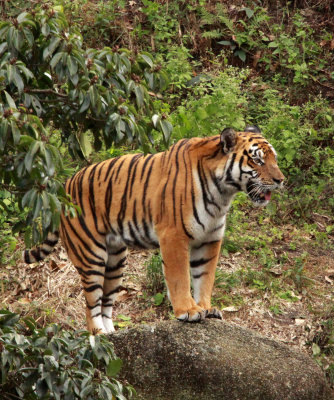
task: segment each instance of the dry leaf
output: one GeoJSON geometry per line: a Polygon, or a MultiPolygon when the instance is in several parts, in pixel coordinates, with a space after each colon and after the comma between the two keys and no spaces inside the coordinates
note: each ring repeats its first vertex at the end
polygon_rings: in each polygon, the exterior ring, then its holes
{"type": "Polygon", "coordinates": [[[54,260],[50,260],[49,264],[52,271],[53,272],[55,272],[61,269],[59,267],[58,265],[54,260]]]}
{"type": "Polygon", "coordinates": [[[226,307],[222,309],[222,311],[231,312],[237,312],[241,309],[234,306],[228,306],[230,307],[226,307]]]}
{"type": "Polygon", "coordinates": [[[295,324],[298,326],[304,325],[306,323],[305,319],[301,319],[297,318],[295,320],[295,324]]]}
{"type": "Polygon", "coordinates": [[[22,304],[28,304],[32,302],[27,298],[25,297],[26,298],[22,298],[17,301],[22,304]]]}

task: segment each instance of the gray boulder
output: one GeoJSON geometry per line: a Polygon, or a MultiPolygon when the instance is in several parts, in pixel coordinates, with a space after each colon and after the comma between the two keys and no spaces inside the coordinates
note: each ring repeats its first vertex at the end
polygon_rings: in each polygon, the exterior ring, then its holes
{"type": "Polygon", "coordinates": [[[190,399],[213,400],[256,400],[327,400],[334,399],[333,393],[327,384],[320,368],[305,354],[298,352],[279,342],[262,337],[252,331],[225,323],[219,320],[205,320],[204,323],[197,324],[183,323],[176,321],[167,321],[148,326],[144,325],[114,333],[109,337],[114,344],[117,355],[123,360],[122,377],[132,384],[138,392],[138,399],[151,400],[186,400],[190,399]]]}

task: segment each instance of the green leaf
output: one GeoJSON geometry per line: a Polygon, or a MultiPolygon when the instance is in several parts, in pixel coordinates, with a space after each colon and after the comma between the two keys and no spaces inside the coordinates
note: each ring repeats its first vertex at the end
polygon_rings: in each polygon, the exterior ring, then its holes
{"type": "Polygon", "coordinates": [[[16,86],[18,89],[19,93],[23,93],[22,92],[24,88],[24,83],[19,73],[17,68],[15,66],[15,69],[13,73],[13,81],[16,86]]]}
{"type": "Polygon", "coordinates": [[[6,119],[3,119],[0,124],[0,150],[4,150],[7,140],[8,122],[6,119]]]}
{"type": "Polygon", "coordinates": [[[224,41],[226,40],[217,42],[219,44],[230,46],[234,44],[234,43],[230,41],[224,41]]]}
{"type": "Polygon", "coordinates": [[[50,62],[50,65],[52,69],[54,69],[58,63],[65,53],[63,52],[57,52],[53,57],[50,62]]]}
{"type": "Polygon", "coordinates": [[[160,306],[163,302],[165,297],[165,295],[161,293],[156,293],[153,298],[154,298],[154,303],[156,306],[160,306]]]}
{"type": "Polygon", "coordinates": [[[70,74],[70,76],[72,76],[76,74],[78,70],[78,65],[76,60],[70,55],[68,55],[67,62],[67,66],[69,70],[70,74]]]}
{"type": "Polygon", "coordinates": [[[86,94],[79,110],[79,113],[82,113],[88,109],[90,104],[90,95],[88,94],[86,94]]]}
{"type": "Polygon", "coordinates": [[[116,376],[120,371],[122,367],[122,360],[120,359],[116,359],[114,360],[110,360],[106,369],[107,376],[112,377],[116,376]]]}
{"type": "Polygon", "coordinates": [[[321,354],[321,350],[318,344],[314,343],[312,343],[312,350],[313,356],[317,356],[321,354]]]}
{"type": "Polygon", "coordinates": [[[34,187],[27,192],[25,194],[22,199],[21,203],[23,208],[27,206],[30,207],[35,201],[37,195],[37,191],[34,187]]]}
{"type": "Polygon", "coordinates": [[[23,33],[26,39],[30,46],[31,47],[33,46],[34,42],[34,36],[30,29],[25,27],[24,29],[23,27],[23,33]]]}
{"type": "Polygon", "coordinates": [[[49,148],[46,148],[45,151],[45,155],[44,155],[46,163],[47,171],[49,177],[53,176],[55,171],[55,165],[53,161],[53,155],[49,148]]]}
{"type": "Polygon", "coordinates": [[[245,11],[248,18],[251,18],[254,14],[254,10],[253,10],[249,8],[243,8],[242,11],[245,11]]]}
{"type": "Polygon", "coordinates": [[[161,120],[159,123],[161,130],[162,130],[165,142],[167,145],[169,142],[169,141],[173,128],[170,122],[169,122],[165,120],[161,120]]]}
{"type": "Polygon", "coordinates": [[[43,110],[42,106],[37,97],[33,95],[31,95],[31,99],[32,105],[35,110],[37,115],[40,116],[42,114],[43,110]]]}
{"type": "Polygon", "coordinates": [[[142,107],[144,103],[144,97],[143,88],[140,86],[135,86],[134,91],[136,96],[136,100],[138,107],[142,107]]]}
{"type": "Polygon", "coordinates": [[[11,109],[15,109],[16,110],[17,108],[15,103],[13,99],[9,94],[9,93],[6,92],[8,91],[4,91],[6,97],[7,103],[8,101],[9,106],[11,109]]]}
{"type": "Polygon", "coordinates": [[[274,41],[270,42],[267,46],[269,48],[274,48],[278,47],[278,44],[275,42],[274,41]]]}
{"type": "Polygon", "coordinates": [[[244,51],[240,49],[238,51],[237,49],[234,53],[234,55],[239,57],[241,61],[245,62],[246,58],[246,54],[245,51],[244,51]]]}
{"type": "Polygon", "coordinates": [[[42,34],[46,37],[49,35],[50,31],[50,27],[46,22],[44,25],[43,23],[41,30],[42,34]]]}
{"type": "Polygon", "coordinates": [[[18,128],[16,123],[13,119],[11,122],[11,129],[12,133],[13,141],[15,145],[19,143],[21,135],[20,132],[19,128],[18,128]]]}
{"type": "Polygon", "coordinates": [[[48,58],[51,54],[52,55],[55,50],[58,46],[61,40],[59,37],[53,36],[48,46],[44,49],[43,54],[43,58],[44,60],[48,58]]]}
{"type": "Polygon", "coordinates": [[[81,149],[85,157],[88,157],[91,153],[93,149],[92,148],[87,131],[83,132],[82,131],[79,135],[79,141],[81,149]]]}
{"type": "Polygon", "coordinates": [[[97,100],[97,94],[98,96],[96,89],[94,85],[90,86],[90,87],[88,91],[90,99],[90,102],[93,108],[97,107],[96,106],[97,100]]]}
{"type": "Polygon", "coordinates": [[[25,157],[24,161],[26,169],[29,172],[31,172],[32,166],[34,159],[34,158],[40,147],[40,142],[36,141],[32,143],[25,157]]]}
{"type": "Polygon", "coordinates": [[[140,57],[146,62],[148,66],[152,68],[153,66],[154,65],[152,60],[150,56],[149,58],[149,56],[144,54],[140,54],[140,57]]]}
{"type": "Polygon", "coordinates": [[[4,42],[0,44],[0,56],[4,51],[5,50],[7,49],[7,42],[4,42]]]}
{"type": "MultiPolygon", "coordinates": [[[[35,220],[38,216],[42,208],[42,204],[43,204],[42,200],[41,195],[37,195],[35,203],[33,207],[33,220],[35,220]]],[[[34,240],[34,242],[37,242],[39,240],[34,240]]]]}

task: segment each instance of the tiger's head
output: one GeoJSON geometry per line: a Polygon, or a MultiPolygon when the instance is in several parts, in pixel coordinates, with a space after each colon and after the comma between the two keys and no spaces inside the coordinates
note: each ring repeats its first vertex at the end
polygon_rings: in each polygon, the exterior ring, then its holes
{"type": "Polygon", "coordinates": [[[229,155],[229,160],[226,166],[225,173],[225,184],[232,186],[237,190],[244,191],[256,205],[266,205],[271,198],[271,194],[273,190],[283,187],[284,176],[277,165],[277,155],[273,147],[262,135],[260,129],[256,126],[247,126],[243,132],[236,132],[230,128],[224,129],[220,137],[221,144],[224,154],[229,155]]]}

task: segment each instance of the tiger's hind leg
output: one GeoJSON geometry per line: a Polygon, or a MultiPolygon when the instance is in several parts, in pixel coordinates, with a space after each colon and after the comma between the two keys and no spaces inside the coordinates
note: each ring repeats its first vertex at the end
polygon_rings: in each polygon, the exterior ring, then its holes
{"type": "Polygon", "coordinates": [[[61,236],[69,257],[79,273],[80,274],[86,302],[86,313],[87,327],[90,332],[94,334],[107,333],[102,318],[102,306],[104,279],[107,258],[107,254],[104,237],[94,237],[90,234],[85,232],[79,236],[76,232],[79,231],[79,228],[74,229],[70,221],[63,218],[61,228],[61,236]]]}
{"type": "Polygon", "coordinates": [[[123,277],[123,269],[125,264],[127,252],[127,248],[122,244],[118,244],[117,246],[109,241],[108,246],[108,259],[106,265],[105,275],[104,279],[102,303],[102,315],[103,323],[107,333],[114,331],[114,328],[112,320],[112,308],[115,301],[116,300],[121,289],[121,285],[123,277]]]}

